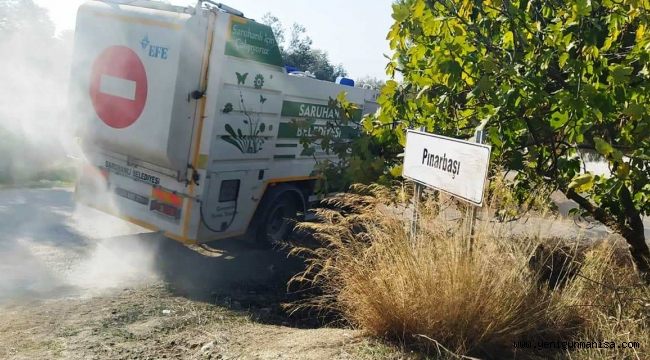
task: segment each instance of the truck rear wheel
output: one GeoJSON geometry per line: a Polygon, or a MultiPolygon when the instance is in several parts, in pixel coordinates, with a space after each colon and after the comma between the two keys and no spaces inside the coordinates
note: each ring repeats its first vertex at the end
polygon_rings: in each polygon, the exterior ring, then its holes
{"type": "Polygon", "coordinates": [[[303,212],[302,203],[299,203],[299,196],[297,191],[292,191],[292,188],[287,188],[273,193],[266,199],[258,227],[256,236],[258,243],[268,245],[276,243],[286,239],[291,233],[296,223],[299,219],[299,212],[303,212]]]}

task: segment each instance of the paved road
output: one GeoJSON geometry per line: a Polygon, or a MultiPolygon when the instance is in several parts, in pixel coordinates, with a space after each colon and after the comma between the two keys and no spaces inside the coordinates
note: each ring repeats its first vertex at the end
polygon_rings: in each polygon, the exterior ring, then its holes
{"type": "MultiPolygon", "coordinates": [[[[563,194],[557,192],[552,195],[553,202],[554,201],[558,207],[558,210],[562,218],[572,220],[568,215],[569,210],[578,207],[577,203],[567,199],[563,194]]],[[[643,219],[644,225],[644,232],[646,240],[650,243],[650,217],[646,217],[643,219]]],[[[606,228],[602,225],[596,224],[592,230],[599,234],[606,232],[606,228]]]]}
{"type": "Polygon", "coordinates": [[[151,278],[150,258],[147,254],[147,245],[136,236],[146,230],[91,209],[78,209],[73,202],[71,189],[10,189],[0,191],[0,287],[0,299],[26,296],[35,297],[68,294],[75,288],[100,288],[113,286],[119,283],[126,284],[151,278]],[[108,242],[102,239],[119,237],[120,241],[108,242]],[[120,252],[119,247],[124,247],[128,244],[128,252],[120,252]]]}
{"type": "Polygon", "coordinates": [[[286,286],[286,279],[299,270],[300,263],[294,259],[288,259],[285,252],[251,246],[240,239],[215,243],[219,248],[198,252],[147,230],[96,210],[74,203],[71,188],[51,189],[18,189],[0,190],[0,300],[42,297],[87,296],[117,288],[131,287],[162,281],[173,286],[181,294],[199,297],[214,296],[230,287],[251,286],[286,286]]]}

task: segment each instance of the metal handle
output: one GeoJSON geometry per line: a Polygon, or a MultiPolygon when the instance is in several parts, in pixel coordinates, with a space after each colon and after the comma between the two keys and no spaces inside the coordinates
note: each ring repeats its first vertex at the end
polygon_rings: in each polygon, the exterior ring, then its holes
{"type": "Polygon", "coordinates": [[[227,13],[229,13],[237,16],[244,17],[244,13],[241,11],[224,4],[215,2],[216,1],[208,0],[198,0],[199,4],[204,3],[208,3],[213,5],[219,9],[227,13]]]}

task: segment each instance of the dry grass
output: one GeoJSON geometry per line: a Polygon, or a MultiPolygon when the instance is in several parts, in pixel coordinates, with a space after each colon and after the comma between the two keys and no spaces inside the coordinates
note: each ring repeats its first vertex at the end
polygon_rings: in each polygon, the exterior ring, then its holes
{"type": "Polygon", "coordinates": [[[581,307],[581,316],[586,319],[584,326],[580,329],[579,340],[614,341],[615,348],[600,349],[596,348],[580,349],[571,352],[571,357],[575,359],[650,359],[650,287],[641,285],[638,281],[626,252],[622,252],[620,247],[616,247],[610,244],[602,243],[587,252],[577,280],[573,286],[578,289],[575,303],[581,307]],[[621,342],[638,342],[640,347],[636,349],[630,348],[620,348],[621,342]]]}
{"type": "MultiPolygon", "coordinates": [[[[478,227],[470,252],[470,236],[465,221],[454,222],[442,221],[438,213],[441,207],[438,201],[425,201],[421,206],[417,235],[412,235],[402,192],[372,186],[357,187],[355,193],[341,195],[328,200],[325,209],[317,210],[322,222],[300,224],[301,229],[311,232],[320,244],[319,248],[295,247],[292,252],[307,258],[309,269],[294,278],[294,282],[305,282],[322,288],[323,295],[294,307],[314,306],[321,309],[336,311],[353,326],[363,329],[372,335],[418,346],[430,353],[453,357],[459,354],[498,357],[514,355],[513,342],[522,339],[534,341],[611,340],[631,339],[642,343],[641,350],[603,354],[635,357],[642,351],[648,355],[648,316],[650,309],[643,303],[650,298],[648,290],[637,287],[626,261],[619,261],[615,245],[603,244],[576,256],[577,247],[569,248],[568,260],[559,264],[578,264],[573,271],[559,271],[554,251],[539,252],[538,241],[527,239],[514,240],[491,222],[478,227]],[[552,287],[547,282],[550,272],[556,277],[552,287]]],[[[527,352],[523,356],[560,356],[567,351],[527,352]]],[[[597,351],[572,351],[572,356],[590,358],[601,356],[597,351]]]]}

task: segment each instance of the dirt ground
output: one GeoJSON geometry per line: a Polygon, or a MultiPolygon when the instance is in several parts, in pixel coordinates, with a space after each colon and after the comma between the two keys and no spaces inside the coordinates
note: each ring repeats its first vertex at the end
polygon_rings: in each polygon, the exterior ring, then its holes
{"type": "Polygon", "coordinates": [[[257,318],[256,311],[270,311],[270,309],[249,309],[234,310],[227,307],[194,301],[173,294],[161,284],[131,289],[125,289],[113,294],[84,299],[80,298],[31,301],[3,306],[0,318],[0,358],[19,359],[175,359],[344,359],[371,358],[376,350],[356,331],[331,328],[305,329],[288,326],[266,324],[257,318]]]}
{"type": "Polygon", "coordinates": [[[300,269],[300,262],[290,259],[282,251],[261,248],[236,241],[218,243],[219,248],[191,248],[94,210],[74,205],[70,188],[55,189],[5,189],[0,192],[0,359],[331,359],[402,358],[404,353],[364,337],[358,331],[327,326],[329,319],[319,318],[318,314],[300,313],[290,317],[282,305],[298,298],[286,292],[286,280],[300,269]]]}

